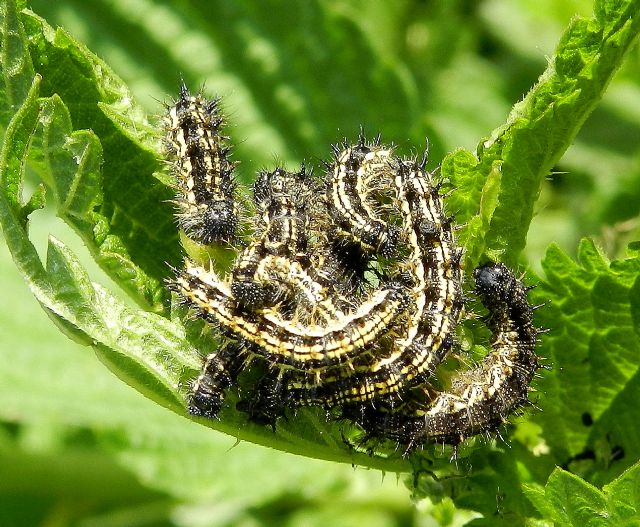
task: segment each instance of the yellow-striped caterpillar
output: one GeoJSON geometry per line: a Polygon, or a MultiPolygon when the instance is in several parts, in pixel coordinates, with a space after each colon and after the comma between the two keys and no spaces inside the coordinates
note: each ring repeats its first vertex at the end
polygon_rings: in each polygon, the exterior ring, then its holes
{"type": "Polygon", "coordinates": [[[513,411],[526,402],[530,383],[539,365],[535,350],[537,335],[524,285],[503,264],[489,264],[474,271],[475,291],[489,313],[487,324],[492,333],[491,350],[479,364],[454,376],[450,388],[436,392],[429,381],[456,343],[456,327],[464,314],[462,249],[455,244],[451,219],[445,214],[440,187],[422,161],[397,156],[392,147],[360,137],[356,144],[336,147],[323,175],[317,178],[303,169],[293,173],[280,168],[259,173],[254,188],[254,229],[246,241],[237,237],[240,191],[236,186],[218,102],[191,95],[184,87],[165,118],[167,152],[174,166],[178,223],[188,236],[202,245],[221,243],[236,249],[236,261],[225,276],[199,263],[187,261],[170,286],[197,316],[209,321],[222,340],[220,350],[210,350],[200,375],[193,383],[188,406],[192,414],[216,418],[224,404],[226,391],[237,386],[244,369],[258,365],[263,374],[252,386],[245,386],[237,407],[255,421],[273,426],[288,407],[323,406],[335,418],[348,419],[362,428],[369,439],[395,441],[405,452],[431,441],[456,444],[466,437],[495,430],[513,411]]]}

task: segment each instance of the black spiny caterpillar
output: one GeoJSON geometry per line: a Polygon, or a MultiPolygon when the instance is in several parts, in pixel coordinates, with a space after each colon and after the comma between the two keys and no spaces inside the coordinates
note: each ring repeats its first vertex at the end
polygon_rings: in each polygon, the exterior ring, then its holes
{"type": "Polygon", "coordinates": [[[237,254],[233,267],[226,277],[189,260],[170,285],[197,316],[209,321],[224,343],[206,357],[201,374],[193,383],[188,405],[190,413],[216,419],[225,401],[225,392],[238,384],[238,378],[248,363],[260,364],[264,374],[236,406],[254,421],[274,425],[287,408],[323,406],[332,417],[349,420],[361,427],[369,439],[395,441],[406,453],[428,442],[456,444],[470,436],[493,431],[527,400],[530,383],[540,365],[535,350],[537,333],[523,283],[503,264],[489,264],[474,270],[475,292],[489,312],[487,324],[492,333],[491,351],[476,365],[455,375],[448,390],[437,392],[428,382],[454,345],[456,328],[464,313],[462,251],[455,243],[451,219],[445,215],[439,185],[425,168],[425,160],[398,158],[391,147],[360,137],[356,144],[337,146],[322,178],[315,178],[304,170],[288,172],[281,168],[258,174],[253,190],[254,216],[252,234],[244,243],[237,235],[240,216],[248,214],[236,187],[218,100],[207,100],[182,88],[179,99],[169,108],[165,119],[167,152],[174,165],[178,225],[198,244],[231,246],[237,254]]]}

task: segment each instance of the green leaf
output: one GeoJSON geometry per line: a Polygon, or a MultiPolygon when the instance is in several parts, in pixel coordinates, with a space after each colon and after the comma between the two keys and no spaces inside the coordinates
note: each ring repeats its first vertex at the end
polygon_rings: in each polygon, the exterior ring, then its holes
{"type": "Polygon", "coordinates": [[[57,207],[58,215],[81,234],[88,232],[94,224],[103,219],[97,217],[95,211],[101,204],[101,175],[102,149],[98,138],[90,131],[81,131],[73,132],[71,120],[67,109],[59,96],[55,95],[43,101],[40,122],[42,126],[41,143],[34,141],[30,162],[38,168],[44,182],[52,189],[57,207]],[[42,155],[41,159],[36,159],[36,153],[42,155]]]}
{"type": "Polygon", "coordinates": [[[545,486],[531,486],[525,487],[526,494],[545,519],[558,526],[632,526],[640,523],[640,510],[638,510],[638,489],[640,489],[640,465],[636,464],[617,479],[604,487],[602,491],[587,483],[577,476],[559,468],[555,469],[545,486]]]}
{"type": "Polygon", "coordinates": [[[1,43],[0,62],[3,73],[3,78],[0,84],[0,128],[4,129],[12,115],[25,99],[31,86],[34,75],[34,69],[29,52],[23,28],[19,21],[19,14],[15,2],[1,2],[0,7],[0,23],[2,39],[1,43]]]}
{"type": "Polygon", "coordinates": [[[611,513],[612,523],[615,525],[625,525],[631,526],[640,522],[640,463],[636,463],[611,483],[604,486],[603,491],[607,499],[607,508],[611,513]]]}
{"type": "Polygon", "coordinates": [[[25,228],[27,220],[27,213],[33,209],[33,205],[24,206],[23,201],[22,177],[24,169],[24,159],[28,150],[31,137],[37,123],[41,109],[37,99],[40,86],[40,77],[36,76],[24,104],[17,109],[14,118],[9,122],[3,139],[2,150],[0,154],[0,179],[8,204],[19,223],[25,228]]]}
{"type": "Polygon", "coordinates": [[[565,526],[581,525],[594,526],[603,526],[608,524],[606,520],[605,499],[601,492],[578,477],[560,469],[556,469],[551,475],[543,493],[540,489],[528,493],[526,486],[524,490],[543,516],[554,521],[554,525],[565,526]]]}
{"type": "MultiPolygon", "coordinates": [[[[103,367],[87,349],[70,343],[51,324],[37,324],[39,308],[24,286],[6,249],[0,246],[0,287],[9,298],[24,299],[9,310],[0,311],[0,325],[12,331],[0,334],[1,357],[0,370],[0,521],[8,525],[33,525],[38,521],[9,521],[6,516],[13,510],[19,519],[32,514],[46,516],[48,508],[52,513],[87,519],[108,514],[125,515],[122,525],[133,525],[153,509],[162,518],[199,514],[205,518],[217,517],[224,509],[231,519],[260,514],[259,507],[268,507],[281,496],[289,496],[289,504],[294,507],[315,509],[313,503],[330,496],[335,507],[382,509],[387,506],[411,515],[407,492],[392,476],[383,480],[376,471],[356,470],[347,465],[300,458],[291,463],[291,455],[245,443],[235,444],[235,439],[212,431],[163,408],[127,386],[103,367]],[[45,501],[41,511],[35,496],[45,501]]],[[[39,237],[48,227],[46,222],[33,222],[34,235],[39,237]]]]}
{"type": "Polygon", "coordinates": [[[524,99],[514,107],[505,124],[493,131],[490,138],[478,143],[476,163],[467,152],[453,152],[443,162],[442,172],[461,191],[451,197],[448,206],[466,226],[459,238],[467,250],[466,258],[467,268],[475,268],[484,257],[514,266],[523,248],[543,181],[571,143],[584,122],[601,98],[613,75],[619,67],[626,52],[635,41],[640,30],[640,3],[636,0],[610,2],[603,0],[595,3],[595,15],[593,19],[576,18],[565,32],[547,69],[524,99]]]}
{"type": "Polygon", "coordinates": [[[636,424],[640,419],[637,402],[640,391],[640,319],[637,314],[640,303],[640,253],[631,249],[627,259],[608,262],[591,241],[586,240],[580,245],[577,264],[555,247],[550,248],[542,264],[547,278],[535,292],[535,298],[548,304],[539,313],[538,320],[551,331],[544,338],[544,350],[552,367],[539,382],[541,412],[534,415],[541,428],[558,464],[572,463],[571,467],[600,484],[610,480],[640,456],[640,436],[636,424]]]}
{"type": "MultiPolygon", "coordinates": [[[[167,346],[173,347],[177,357],[189,364],[185,348],[180,337],[181,329],[160,316],[142,312],[136,313],[96,284],[92,284],[83,268],[72,254],[59,242],[52,238],[49,242],[46,271],[42,266],[35,248],[28,239],[23,216],[15,190],[21,185],[26,148],[15,148],[15,144],[29,144],[38,114],[36,110],[40,107],[37,97],[37,78],[28,98],[9,124],[6,139],[11,141],[0,154],[5,163],[0,169],[3,182],[12,181],[14,185],[3,185],[3,192],[0,198],[0,216],[7,243],[20,270],[28,281],[34,295],[50,314],[64,321],[64,325],[78,338],[90,339],[94,346],[108,351],[103,358],[133,384],[163,404],[178,409],[183,408],[182,399],[176,394],[177,374],[161,360],[167,346]],[[122,360],[111,360],[114,355],[122,360]],[[130,376],[131,371],[136,371],[136,375],[130,376]]],[[[79,179],[85,165],[78,159],[79,179]]],[[[197,363],[194,358],[197,354],[191,349],[191,366],[197,363]]],[[[88,142],[82,149],[90,148],[88,142]]]]}
{"type": "Polygon", "coordinates": [[[142,306],[161,313],[167,309],[168,294],[162,283],[168,274],[167,262],[177,265],[182,260],[169,202],[172,190],[153,174],[159,168],[156,158],[159,144],[156,131],[149,126],[139,107],[134,104],[130,92],[110,68],[62,30],[54,30],[33,13],[25,12],[22,19],[33,59],[43,80],[41,90],[42,96],[52,96],[42,120],[43,127],[41,144],[35,144],[34,166],[44,180],[55,188],[62,218],[78,231],[102,268],[142,306]],[[86,144],[71,132],[90,128],[95,137],[86,151],[77,146],[86,144]],[[72,181],[70,168],[76,163],[79,155],[82,159],[84,180],[72,181]],[[98,173],[98,167],[102,168],[102,177],[98,173]]]}

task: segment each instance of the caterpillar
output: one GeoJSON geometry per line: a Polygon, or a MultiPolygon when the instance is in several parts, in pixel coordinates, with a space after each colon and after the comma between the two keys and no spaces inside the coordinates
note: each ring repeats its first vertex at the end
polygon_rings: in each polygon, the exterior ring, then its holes
{"type": "Polygon", "coordinates": [[[248,368],[258,367],[262,373],[252,386],[244,386],[237,408],[254,421],[274,426],[287,409],[320,405],[330,416],[357,424],[369,440],[395,442],[406,454],[429,442],[456,444],[468,437],[493,431],[527,401],[530,384],[540,364],[535,349],[540,331],[534,326],[524,284],[504,264],[490,263],[474,270],[475,293],[489,313],[485,321],[492,335],[489,352],[478,364],[454,375],[449,388],[437,392],[430,383],[440,364],[456,345],[456,328],[465,315],[463,251],[455,242],[453,219],[447,216],[439,184],[425,168],[426,154],[422,160],[402,158],[378,139],[368,142],[362,133],[356,143],[336,146],[321,178],[303,168],[290,173],[282,168],[259,172],[253,189],[254,227],[247,241],[237,235],[243,193],[235,181],[219,100],[192,94],[183,86],[177,101],[169,107],[165,118],[166,152],[176,179],[176,215],[179,227],[200,244],[226,243],[237,254],[231,271],[224,275],[189,259],[168,285],[196,316],[209,322],[223,344],[206,355],[201,373],[193,382],[187,407],[190,413],[216,419],[224,405],[227,391],[239,387],[239,376],[248,368]]]}

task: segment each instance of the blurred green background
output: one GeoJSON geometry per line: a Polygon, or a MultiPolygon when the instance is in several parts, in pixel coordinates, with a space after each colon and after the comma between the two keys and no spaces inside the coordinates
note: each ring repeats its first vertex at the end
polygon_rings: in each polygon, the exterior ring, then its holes
{"type": "MultiPolygon", "coordinates": [[[[361,124],[371,134],[380,133],[405,153],[418,152],[429,137],[431,168],[435,168],[447,152],[460,147],[472,149],[505,120],[511,106],[521,99],[543,71],[564,28],[575,14],[591,16],[591,2],[562,0],[414,1],[285,1],[31,0],[30,7],[53,25],[61,25],[107,62],[129,85],[136,99],[154,119],[177,90],[181,77],[192,88],[204,86],[206,93],[223,95],[241,176],[248,181],[255,170],[278,161],[293,167],[302,161],[315,165],[329,154],[329,145],[345,137],[354,138],[361,124]]],[[[390,475],[300,458],[244,443],[189,422],[153,404],[112,376],[87,348],[80,347],[57,332],[23,284],[4,245],[0,245],[0,289],[5,300],[0,323],[0,526],[78,526],[339,525],[461,525],[474,515],[454,509],[450,502],[413,504],[403,482],[390,475]]],[[[640,206],[640,55],[635,48],[567,154],[548,177],[529,236],[526,259],[535,270],[547,244],[554,240],[572,255],[581,236],[593,235],[611,256],[620,254],[626,242],[640,233],[636,219],[640,206]]],[[[52,232],[85,258],[95,280],[109,284],[70,231],[46,211],[34,215],[32,234],[40,249],[52,232]]]]}

